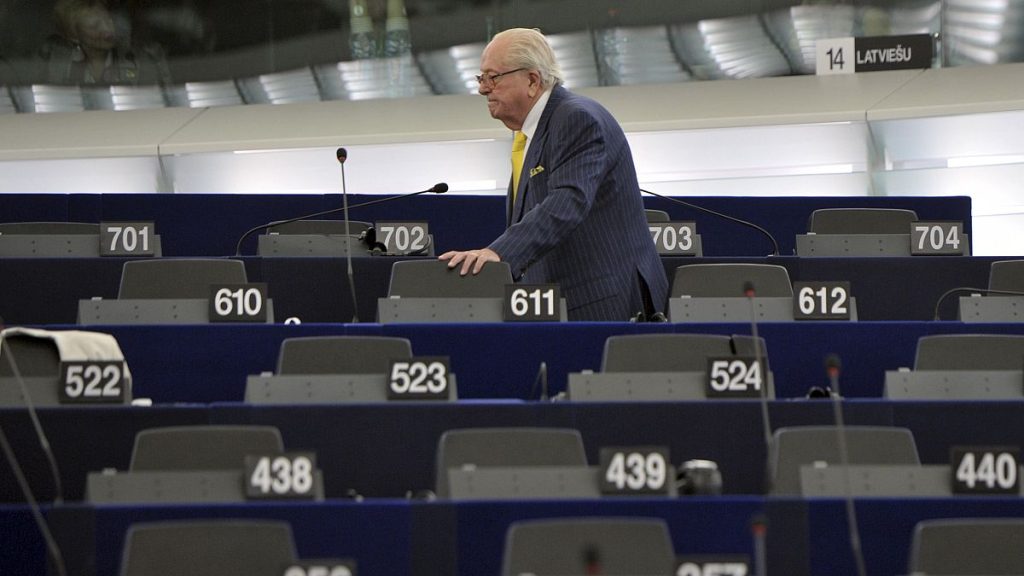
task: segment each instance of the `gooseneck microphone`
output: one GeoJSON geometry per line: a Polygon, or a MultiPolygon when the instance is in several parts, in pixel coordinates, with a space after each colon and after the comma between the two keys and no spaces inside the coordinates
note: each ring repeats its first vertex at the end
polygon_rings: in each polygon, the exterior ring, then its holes
{"type": "Polygon", "coordinates": [[[352,246],[350,230],[349,208],[347,200],[347,194],[344,165],[347,158],[347,150],[340,146],[335,153],[340,166],[341,174],[343,206],[344,231],[346,238],[347,279],[350,289],[353,308],[353,323],[359,323],[357,298],[352,261],[352,246]]]}
{"type": "MultiPolygon", "coordinates": [[[[270,227],[332,214],[345,210],[344,207],[330,209],[283,220],[278,220],[264,223],[249,229],[237,240],[235,256],[240,258],[242,242],[256,231],[270,227]]],[[[390,196],[352,205],[347,208],[352,209],[361,208],[377,204],[389,202],[429,193],[443,194],[450,189],[446,183],[440,182],[428,189],[397,196],[390,196]]],[[[338,157],[339,162],[343,162],[339,153],[338,157]]],[[[347,151],[345,156],[347,160],[347,151]]]]}
{"type": "Polygon", "coordinates": [[[855,559],[858,576],[866,576],[866,569],[863,556],[855,507],[850,484],[849,457],[842,411],[842,397],[839,385],[839,378],[841,367],[841,361],[838,355],[833,353],[828,355],[825,360],[825,367],[830,383],[830,387],[834,392],[832,397],[840,463],[844,470],[844,491],[851,551],[855,559]]]}
{"type": "Polygon", "coordinates": [[[773,247],[772,256],[780,256],[780,251],[778,243],[772,234],[762,227],[752,222],[728,215],[671,197],[660,194],[641,188],[640,191],[672,202],[734,222],[754,229],[766,236],[770,241],[773,247]]]}
{"type": "Polygon", "coordinates": [[[934,310],[933,320],[938,321],[940,317],[939,309],[942,302],[949,296],[958,292],[978,292],[990,294],[1008,295],[1015,296],[1024,296],[1024,291],[1016,291],[969,287],[957,287],[948,290],[941,295],[936,302],[934,310]]]}

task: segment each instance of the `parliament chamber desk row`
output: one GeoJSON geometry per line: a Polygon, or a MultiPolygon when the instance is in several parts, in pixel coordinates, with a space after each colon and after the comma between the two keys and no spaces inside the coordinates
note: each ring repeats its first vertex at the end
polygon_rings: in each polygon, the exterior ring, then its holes
{"type": "MultiPolygon", "coordinates": [[[[265,194],[0,194],[0,222],[154,222],[155,233],[161,236],[164,257],[224,257],[236,254],[236,245],[247,230],[276,221],[342,207],[341,195],[265,194]]],[[[922,221],[962,221],[964,234],[972,233],[970,197],[818,197],[683,197],[687,202],[759,225],[771,233],[779,245],[779,255],[796,254],[796,236],[808,233],[810,216],[815,209],[842,208],[881,208],[913,210],[922,221]]],[[[506,211],[504,195],[480,196],[451,192],[443,195],[429,194],[387,201],[351,211],[352,220],[404,222],[427,221],[438,254],[448,250],[463,250],[489,245],[505,228],[506,211]]],[[[758,256],[772,253],[772,243],[759,231],[661,198],[644,197],[645,208],[666,211],[672,221],[693,221],[703,239],[704,255],[713,257],[758,256]]],[[[349,194],[349,206],[382,199],[390,196],[349,194]]],[[[257,254],[257,238],[253,235],[241,243],[241,255],[257,254]]]]}
{"type": "MultiPolygon", "coordinates": [[[[76,505],[46,506],[46,515],[71,573],[77,576],[117,576],[126,531],[134,523],[201,518],[233,518],[278,520],[290,523],[298,558],[340,558],[356,560],[359,575],[417,576],[438,575],[467,576],[500,575],[505,533],[512,522],[531,519],[566,517],[647,517],[665,520],[678,557],[704,556],[742,558],[752,565],[755,554],[750,521],[760,515],[766,522],[767,575],[845,576],[857,574],[850,550],[844,501],[833,499],[800,500],[753,497],[698,497],[672,500],[653,498],[588,500],[451,503],[396,500],[328,501],[317,503],[276,502],[251,505],[93,506],[76,505]]],[[[916,523],[936,518],[1024,517],[1024,499],[998,497],[955,499],[861,499],[856,502],[865,566],[871,576],[894,576],[908,573],[908,552],[916,523]]],[[[0,567],[4,574],[45,574],[45,549],[26,507],[18,505],[2,505],[0,515],[5,544],[0,550],[0,567]]]]}
{"type": "MultiPolygon", "coordinates": [[[[857,300],[858,320],[933,320],[941,296],[950,289],[963,287],[988,288],[991,264],[1008,257],[966,257],[946,256],[875,258],[838,258],[786,256],[755,258],[716,258],[662,257],[670,282],[678,267],[693,264],[728,263],[753,263],[783,265],[792,281],[850,281],[850,293],[857,300]]],[[[276,322],[295,317],[305,323],[329,323],[352,322],[355,312],[361,322],[376,322],[378,299],[386,297],[394,262],[419,258],[382,257],[355,257],[352,262],[357,306],[353,305],[344,258],[277,258],[243,257],[248,282],[266,282],[269,299],[273,299],[276,322]]],[[[10,325],[74,324],[78,321],[79,301],[93,298],[116,299],[126,258],[0,258],[0,316],[10,325]]],[[[958,318],[957,297],[947,297],[938,308],[939,317],[947,321],[958,318]]]]}

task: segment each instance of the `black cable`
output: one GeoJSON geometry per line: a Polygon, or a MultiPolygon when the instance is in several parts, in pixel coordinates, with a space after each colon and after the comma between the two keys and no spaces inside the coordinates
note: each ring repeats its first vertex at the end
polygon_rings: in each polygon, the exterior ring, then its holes
{"type": "Polygon", "coordinates": [[[958,287],[947,290],[939,297],[934,308],[933,320],[938,321],[940,317],[939,309],[942,302],[949,296],[957,292],[981,292],[993,294],[1024,296],[1024,291],[1013,291],[971,287],[958,287]]]}
{"type": "Polygon", "coordinates": [[[671,197],[652,192],[641,188],[640,191],[687,207],[738,223],[745,226],[752,227],[767,237],[773,245],[773,251],[772,256],[780,256],[780,251],[778,243],[772,234],[762,227],[752,222],[731,216],[687,202],[671,197]]]}

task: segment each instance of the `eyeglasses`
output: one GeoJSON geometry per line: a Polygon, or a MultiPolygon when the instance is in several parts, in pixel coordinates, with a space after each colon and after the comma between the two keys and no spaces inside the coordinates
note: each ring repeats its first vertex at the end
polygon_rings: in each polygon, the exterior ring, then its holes
{"type": "Polygon", "coordinates": [[[502,73],[476,75],[475,78],[480,86],[492,87],[496,85],[498,78],[521,71],[528,70],[522,67],[502,73]]]}

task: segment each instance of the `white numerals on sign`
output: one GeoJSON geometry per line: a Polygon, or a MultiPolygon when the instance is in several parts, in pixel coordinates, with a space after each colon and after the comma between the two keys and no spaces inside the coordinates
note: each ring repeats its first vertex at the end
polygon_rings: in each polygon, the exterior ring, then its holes
{"type": "Polygon", "coordinates": [[[210,322],[261,322],[266,321],[268,316],[267,303],[267,287],[265,283],[212,285],[210,295],[209,316],[210,322]]]}
{"type": "Polygon", "coordinates": [[[694,222],[654,222],[647,225],[658,254],[696,254],[696,226],[694,222]]]}
{"type": "Polygon", "coordinates": [[[709,372],[709,383],[712,390],[721,393],[757,391],[761,390],[763,379],[761,364],[751,359],[736,358],[729,360],[720,359],[712,360],[709,372]]]}
{"type": "Polygon", "coordinates": [[[849,282],[794,282],[794,318],[798,320],[811,319],[851,319],[850,297],[851,298],[849,282]]]}
{"type": "Polygon", "coordinates": [[[537,289],[529,291],[525,289],[520,288],[513,291],[510,302],[513,314],[517,316],[524,316],[531,313],[535,315],[553,315],[555,308],[554,291],[550,289],[545,290],[537,289]]]}
{"type": "Polygon", "coordinates": [[[694,562],[685,562],[680,564],[676,572],[676,576],[747,576],[748,572],[748,566],[741,562],[709,562],[701,564],[694,562]]]}
{"type": "Polygon", "coordinates": [[[502,308],[503,321],[557,321],[561,318],[560,310],[561,296],[556,284],[522,285],[508,284],[505,289],[505,297],[502,308]]]}
{"type": "Polygon", "coordinates": [[[290,455],[284,454],[276,456],[261,456],[252,458],[251,466],[247,466],[249,495],[258,497],[273,496],[311,496],[314,482],[314,462],[311,456],[303,454],[290,455]]]}
{"type": "Polygon", "coordinates": [[[129,226],[118,226],[108,225],[106,228],[107,232],[111,234],[110,241],[110,251],[124,251],[129,253],[139,251],[149,251],[150,236],[149,227],[136,228],[129,226]]]}
{"type": "Polygon", "coordinates": [[[648,447],[605,447],[600,450],[599,457],[600,467],[602,472],[600,489],[603,494],[655,494],[668,492],[669,470],[668,447],[650,446],[648,447]]]}
{"type": "Polygon", "coordinates": [[[962,238],[962,224],[958,222],[916,222],[911,224],[911,255],[943,254],[950,255],[957,255],[965,253],[962,238]]]}
{"type": "Polygon", "coordinates": [[[214,298],[215,309],[218,315],[225,316],[236,314],[251,316],[259,314],[263,307],[263,298],[259,290],[254,288],[231,290],[227,288],[221,288],[216,291],[214,298]]]}
{"type": "Polygon", "coordinates": [[[101,256],[152,256],[155,252],[154,232],[155,227],[153,222],[100,222],[100,243],[99,252],[101,256]]]}
{"type": "Polygon", "coordinates": [[[448,382],[447,366],[442,361],[395,361],[391,367],[389,382],[390,390],[398,395],[411,394],[441,394],[447,390],[448,382]]]}
{"type": "Polygon", "coordinates": [[[954,454],[955,480],[963,492],[1003,492],[1012,491],[1018,486],[1019,478],[1019,463],[1017,455],[1012,450],[964,450],[958,455],[954,454]]]}
{"type": "Polygon", "coordinates": [[[61,399],[65,402],[115,402],[124,398],[124,367],[123,362],[99,362],[95,363],[81,362],[67,362],[62,364],[61,393],[61,399]]]}
{"type": "Polygon", "coordinates": [[[853,37],[843,38],[821,39],[816,42],[816,75],[844,74],[851,74],[855,72],[855,42],[853,37]]]}
{"type": "Polygon", "coordinates": [[[353,576],[353,571],[347,566],[310,566],[306,567],[298,566],[289,566],[284,573],[284,576],[353,576]]]}
{"type": "Polygon", "coordinates": [[[378,223],[377,229],[382,236],[383,242],[388,253],[405,253],[422,251],[428,247],[428,226],[426,222],[418,223],[382,223],[378,223]]]}

